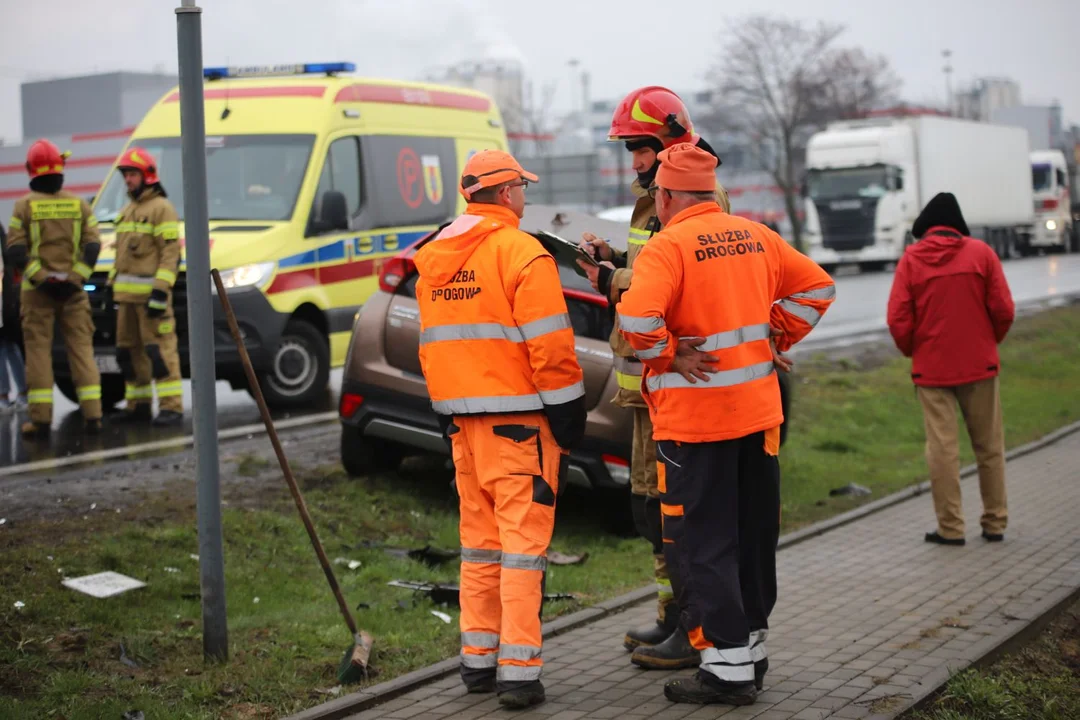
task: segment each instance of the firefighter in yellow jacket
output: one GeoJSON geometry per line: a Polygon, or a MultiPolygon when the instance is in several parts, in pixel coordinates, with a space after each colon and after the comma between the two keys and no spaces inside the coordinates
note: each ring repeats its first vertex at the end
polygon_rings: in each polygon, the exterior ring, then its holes
{"type": "MultiPolygon", "coordinates": [[[[675,577],[673,564],[665,559],[661,528],[660,493],[658,488],[656,448],[649,413],[641,394],[642,363],[634,356],[633,348],[622,334],[617,317],[610,338],[619,390],[613,402],[634,412],[634,429],[631,464],[631,504],[636,530],[652,544],[658,595],[658,614],[655,623],[627,631],[623,645],[633,652],[631,662],[646,669],[671,669],[696,666],[699,662],[698,654],[690,644],[687,629],[679,627],[679,578],[675,577]]],[[[583,245],[604,261],[599,267],[582,261],[580,265],[590,276],[595,288],[607,297],[613,309],[630,286],[635,260],[652,235],[661,229],[654,202],[646,190],[652,182],[659,167],[658,153],[677,143],[690,142],[712,154],[717,155],[694,130],[686,106],[675,93],[663,87],[647,86],[630,92],[615,110],[609,132],[609,141],[623,141],[633,157],[633,168],[637,176],[630,188],[636,198],[625,253],[619,252],[591,233],[584,234],[583,245]]],[[[717,181],[717,197],[723,210],[730,211],[727,193],[717,181]]]]}
{"type": "Polygon", "coordinates": [[[21,427],[24,434],[48,435],[51,426],[53,393],[52,348],[54,327],[58,324],[65,341],[69,361],[87,432],[99,432],[102,412],[100,376],[93,354],[94,327],[89,300],[83,284],[91,275],[100,250],[97,222],[85,200],[62,190],[65,161],[69,153],[62,153],[51,141],[39,140],[29,148],[26,165],[32,192],[17,201],[11,220],[6,260],[23,273],[21,297],[21,316],[26,358],[29,412],[29,421],[21,427]]]}
{"type": "Polygon", "coordinates": [[[156,160],[142,147],[132,147],[121,158],[117,168],[123,175],[131,200],[116,220],[117,235],[115,264],[108,281],[117,307],[117,360],[125,376],[127,409],[121,420],[150,422],[152,396],[151,379],[156,383],[160,412],[152,424],[158,426],[181,425],[183,417],[182,385],[171,290],[176,280],[180,255],[178,216],[159,181],[156,160]]]}

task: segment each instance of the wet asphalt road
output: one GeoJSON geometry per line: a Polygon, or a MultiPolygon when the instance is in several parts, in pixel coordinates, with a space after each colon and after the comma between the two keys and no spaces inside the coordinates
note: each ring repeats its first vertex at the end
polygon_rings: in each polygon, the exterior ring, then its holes
{"type": "MultiPolygon", "coordinates": [[[[148,427],[132,427],[106,422],[106,428],[100,436],[83,436],[81,416],[75,407],[55,389],[53,433],[48,440],[24,442],[19,434],[19,425],[24,418],[15,414],[0,414],[0,467],[53,458],[59,458],[98,450],[124,447],[191,434],[190,383],[184,382],[186,416],[183,428],[165,430],[148,427]]],[[[887,300],[893,277],[891,272],[845,275],[843,269],[837,276],[837,299],[812,336],[817,339],[870,332],[884,328],[887,300]]],[[[1080,293],[1080,254],[1012,260],[1005,263],[1006,274],[1015,300],[1019,303],[1048,295],[1080,293]]],[[[226,382],[218,382],[217,388],[219,430],[253,424],[261,424],[259,412],[254,402],[246,392],[232,390],[226,382]]],[[[335,411],[342,373],[339,368],[331,373],[330,388],[317,406],[303,412],[274,413],[275,419],[335,411]]]]}

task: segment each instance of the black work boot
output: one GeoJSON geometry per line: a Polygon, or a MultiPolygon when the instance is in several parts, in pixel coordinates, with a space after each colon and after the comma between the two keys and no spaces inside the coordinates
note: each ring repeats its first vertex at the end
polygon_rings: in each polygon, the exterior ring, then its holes
{"type": "Polygon", "coordinates": [[[755,687],[760,692],[763,688],[763,681],[769,667],[769,663],[767,658],[754,663],[755,682],[755,687]]]}
{"type": "Polygon", "coordinates": [[[156,427],[174,427],[182,425],[183,421],[183,414],[172,410],[161,410],[156,418],[152,421],[152,425],[156,427]]]}
{"type": "Polygon", "coordinates": [[[546,698],[544,687],[540,680],[535,680],[498,692],[499,704],[512,709],[522,709],[543,702],[546,698]]]}
{"type": "Polygon", "coordinates": [[[134,423],[149,424],[152,419],[151,406],[146,403],[135,404],[134,408],[128,408],[111,416],[111,421],[122,423],[134,423]]]}
{"type": "Polygon", "coordinates": [[[752,682],[740,683],[727,683],[706,678],[703,670],[690,677],[672,680],[665,684],[664,693],[666,698],[677,703],[708,704],[727,704],[739,706],[754,704],[758,692],[752,682]]]}
{"type": "Polygon", "coordinates": [[[51,434],[51,424],[29,421],[22,424],[21,429],[21,433],[25,436],[41,439],[46,438],[51,434]]]}
{"type": "Polygon", "coordinates": [[[490,693],[496,691],[496,672],[462,668],[461,675],[464,684],[468,693],[490,693]]]}
{"type": "Polygon", "coordinates": [[[102,431],[102,420],[99,418],[95,419],[87,419],[84,423],[84,433],[92,435],[99,435],[102,431]]]}
{"type": "Polygon", "coordinates": [[[658,645],[668,639],[677,628],[679,611],[675,603],[671,602],[666,606],[663,621],[658,620],[651,625],[629,631],[625,635],[623,644],[626,649],[632,651],[640,647],[650,647],[658,645]]]}
{"type": "Polygon", "coordinates": [[[687,632],[678,626],[675,631],[663,642],[653,646],[642,646],[635,649],[631,657],[631,662],[636,665],[645,669],[676,669],[697,667],[700,663],[700,654],[690,643],[687,632]]]}

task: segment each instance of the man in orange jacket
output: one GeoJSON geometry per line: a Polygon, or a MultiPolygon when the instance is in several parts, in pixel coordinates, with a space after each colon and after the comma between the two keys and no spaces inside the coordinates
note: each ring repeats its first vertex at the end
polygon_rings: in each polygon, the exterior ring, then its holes
{"type": "Polygon", "coordinates": [[[716,157],[685,142],[663,151],[652,192],[663,228],[638,255],[633,282],[617,307],[621,328],[644,366],[642,392],[651,415],[658,452],[664,543],[672,543],[686,586],[681,604],[692,644],[701,654],[701,664],[695,676],[667,682],[664,695],[675,702],[753,704],[767,668],[765,645],[769,615],[776,601],[775,557],[780,516],[778,448],[782,409],[770,337],[782,353],[810,332],[836,296],[833,282],[827,273],[765,226],[724,212],[715,196],[716,157]]]}
{"type": "Polygon", "coordinates": [[[575,355],[575,340],[555,261],[536,239],[518,229],[525,202],[524,187],[538,180],[505,151],[489,150],[474,155],[465,165],[460,190],[469,202],[465,212],[416,253],[417,295],[421,320],[420,360],[433,406],[451,441],[460,505],[461,572],[460,580],[461,676],[469,692],[498,691],[500,704],[519,709],[543,701],[540,612],[547,551],[553,531],[556,496],[566,468],[566,451],[581,441],[586,417],[582,371],[575,355]]]}

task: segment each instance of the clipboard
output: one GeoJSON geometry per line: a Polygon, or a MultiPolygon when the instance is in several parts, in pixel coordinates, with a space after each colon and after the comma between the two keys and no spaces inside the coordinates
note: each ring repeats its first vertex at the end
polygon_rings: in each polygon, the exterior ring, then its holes
{"type": "Polygon", "coordinates": [[[599,266],[599,262],[577,244],[547,231],[540,230],[533,233],[555,256],[559,264],[570,268],[583,277],[587,277],[585,271],[575,262],[582,259],[595,266],[599,266]]]}

